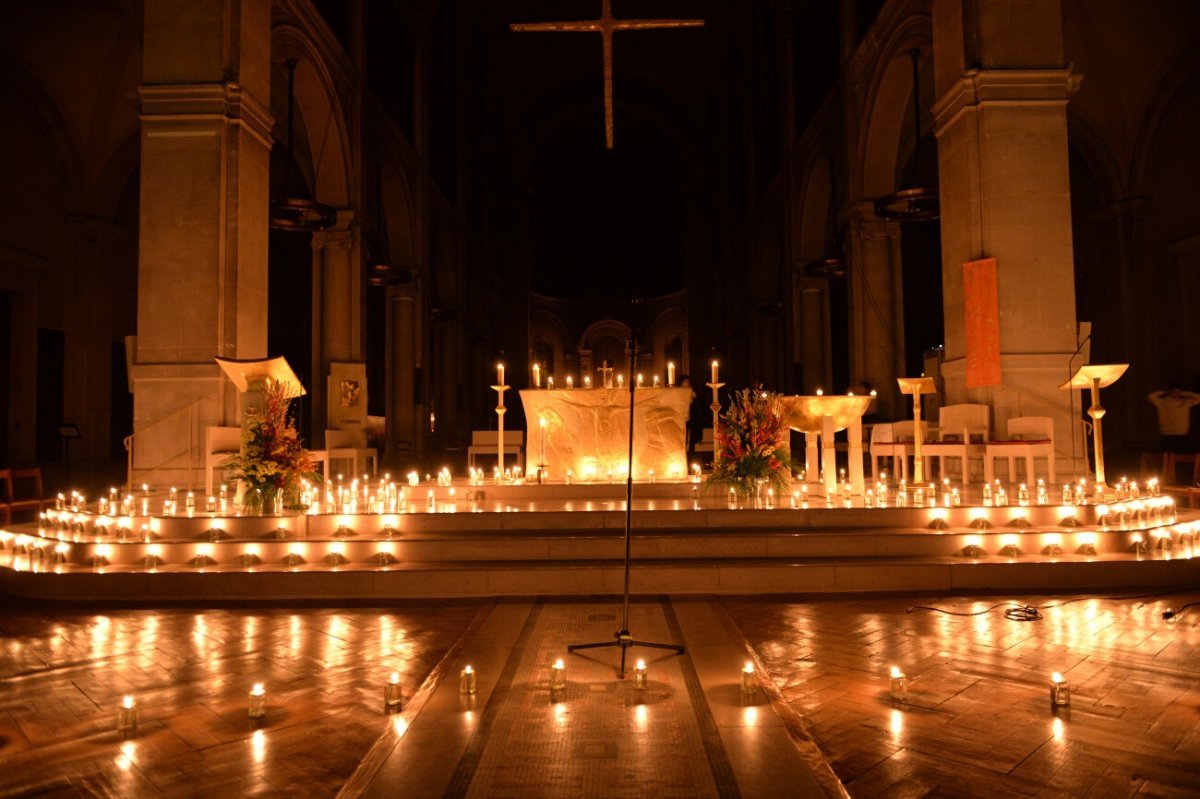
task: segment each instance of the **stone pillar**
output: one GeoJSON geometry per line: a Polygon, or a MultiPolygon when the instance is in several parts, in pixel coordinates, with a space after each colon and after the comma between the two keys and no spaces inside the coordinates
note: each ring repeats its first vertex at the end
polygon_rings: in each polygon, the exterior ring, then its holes
{"type": "Polygon", "coordinates": [[[418,361],[417,321],[418,297],[415,283],[388,288],[388,387],[386,400],[387,418],[387,454],[399,469],[416,465],[419,432],[414,399],[415,373],[418,361]]]}
{"type": "Polygon", "coordinates": [[[71,451],[73,480],[85,480],[90,476],[92,465],[109,463],[110,457],[110,423],[112,320],[112,283],[114,248],[125,232],[110,220],[81,214],[67,215],[67,232],[72,245],[73,284],[65,294],[67,314],[65,323],[67,339],[64,384],[63,421],[78,424],[83,438],[73,443],[71,451]]]}
{"type": "Polygon", "coordinates": [[[268,191],[271,118],[269,112],[270,0],[193,0],[183,14],[175,0],[145,0],[141,122],[138,331],[134,383],[134,482],[202,486],[204,427],[238,424],[237,394],[213,361],[214,356],[257,359],[266,355],[268,191]]]}
{"type": "Polygon", "coordinates": [[[802,385],[795,387],[798,394],[812,394],[817,389],[832,390],[832,367],[830,355],[830,330],[828,301],[828,282],[822,279],[797,275],[794,279],[794,291],[797,296],[793,303],[799,318],[793,320],[793,358],[802,365],[802,385]]]}
{"type": "MultiPolygon", "coordinates": [[[[333,364],[358,364],[365,370],[363,360],[362,287],[362,270],[357,268],[359,239],[353,224],[353,210],[337,211],[337,221],[332,228],[314,233],[312,237],[314,288],[314,329],[320,332],[313,342],[313,385],[305,387],[313,393],[313,417],[327,428],[337,427],[334,406],[337,400],[328,384],[333,364]]],[[[365,436],[355,446],[365,446],[365,436]]]]}
{"type": "Polygon", "coordinates": [[[1076,452],[1069,452],[1072,435],[1068,393],[1057,388],[1068,378],[1076,345],[1073,254],[1068,170],[1067,101],[1079,83],[1062,56],[1062,5],[1056,0],[1032,3],[1021,0],[935,0],[934,13],[936,102],[932,109],[937,121],[940,181],[945,327],[945,403],[980,402],[992,405],[992,426],[1001,429],[1008,418],[1019,415],[1050,415],[1056,419],[1055,434],[1061,473],[1068,474],[1081,467],[1082,437],[1075,434],[1076,452]],[[997,260],[1002,386],[967,389],[962,264],[986,256],[997,260]]]}
{"type": "Polygon", "coordinates": [[[878,393],[880,410],[888,418],[905,418],[903,405],[900,401],[896,379],[905,375],[902,266],[899,223],[874,217],[873,204],[864,202],[855,205],[850,222],[848,277],[848,287],[851,321],[851,380],[855,383],[869,382],[878,393]]]}

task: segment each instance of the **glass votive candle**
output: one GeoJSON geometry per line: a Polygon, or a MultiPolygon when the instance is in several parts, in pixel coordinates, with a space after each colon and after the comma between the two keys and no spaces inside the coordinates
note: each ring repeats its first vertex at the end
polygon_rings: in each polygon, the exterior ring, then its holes
{"type": "Polygon", "coordinates": [[[460,673],[460,693],[465,694],[476,694],[476,673],[472,666],[468,664],[464,667],[460,673]]]}
{"type": "Polygon", "coordinates": [[[905,674],[896,666],[892,666],[890,672],[890,692],[893,699],[899,701],[903,701],[907,699],[907,679],[905,674]]]}
{"type": "Polygon", "coordinates": [[[648,686],[648,677],[647,668],[644,660],[639,659],[636,663],[634,671],[634,687],[638,690],[645,690],[648,686]]]}
{"type": "Polygon", "coordinates": [[[740,673],[740,688],[742,693],[747,694],[752,694],[756,692],[757,688],[755,669],[753,663],[747,661],[740,673]]]}
{"type": "Polygon", "coordinates": [[[265,704],[265,686],[261,683],[255,683],[249,693],[248,714],[250,719],[257,719],[262,718],[266,715],[265,704]]]}
{"type": "Polygon", "coordinates": [[[123,737],[130,737],[136,735],[138,722],[138,710],[136,702],[132,695],[125,695],[118,709],[117,716],[117,733],[123,737]]]}
{"type": "Polygon", "coordinates": [[[398,672],[392,672],[384,687],[384,702],[385,714],[400,712],[403,708],[403,699],[400,681],[400,676],[398,672]]]}
{"type": "Polygon", "coordinates": [[[559,691],[564,689],[566,685],[565,672],[565,665],[563,659],[559,658],[554,663],[551,670],[550,681],[550,691],[559,691]]]}
{"type": "Polygon", "coordinates": [[[1050,683],[1050,696],[1051,704],[1055,706],[1070,706],[1071,695],[1069,682],[1058,672],[1053,672],[1050,683]]]}

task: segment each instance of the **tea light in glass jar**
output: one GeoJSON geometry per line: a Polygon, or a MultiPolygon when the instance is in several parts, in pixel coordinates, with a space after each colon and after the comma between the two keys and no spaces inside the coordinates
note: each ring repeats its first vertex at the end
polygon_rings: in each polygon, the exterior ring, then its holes
{"type": "Polygon", "coordinates": [[[1060,672],[1054,672],[1051,677],[1050,686],[1050,700],[1052,705],[1057,706],[1069,706],[1071,701],[1071,695],[1069,683],[1060,672]]]}
{"type": "Polygon", "coordinates": [[[905,701],[907,698],[907,679],[905,674],[900,670],[898,666],[892,666],[890,670],[890,692],[893,699],[899,701],[905,701]]]}
{"type": "Polygon", "coordinates": [[[476,673],[472,666],[468,664],[464,667],[460,673],[460,693],[465,694],[476,694],[476,673]]]}
{"type": "Polygon", "coordinates": [[[132,695],[125,695],[118,710],[117,717],[117,733],[123,737],[130,737],[136,735],[138,722],[138,710],[136,702],[132,695]]]}
{"type": "Polygon", "coordinates": [[[400,681],[400,676],[398,672],[392,672],[387,682],[384,687],[384,692],[385,714],[400,712],[403,708],[403,699],[400,681]]]}
{"type": "Polygon", "coordinates": [[[634,685],[635,689],[640,690],[645,690],[648,686],[648,679],[647,668],[644,660],[639,659],[636,663],[634,673],[635,678],[634,685]]]}
{"type": "Polygon", "coordinates": [[[554,663],[551,670],[550,687],[550,691],[559,691],[565,688],[566,683],[565,678],[565,664],[562,658],[558,658],[554,663]]]}
{"type": "Polygon", "coordinates": [[[264,717],[266,713],[265,708],[265,688],[263,683],[255,683],[249,693],[248,715],[252,719],[258,719],[264,717]]]}
{"type": "Polygon", "coordinates": [[[740,673],[740,688],[742,693],[747,694],[752,694],[756,692],[757,686],[755,668],[752,662],[747,661],[740,673]]]}

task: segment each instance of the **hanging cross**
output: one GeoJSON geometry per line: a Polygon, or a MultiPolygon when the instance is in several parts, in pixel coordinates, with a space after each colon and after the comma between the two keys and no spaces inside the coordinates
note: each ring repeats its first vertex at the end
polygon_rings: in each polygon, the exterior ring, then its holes
{"type": "Polygon", "coordinates": [[[704,25],[704,19],[617,19],[612,16],[610,0],[602,0],[602,12],[599,18],[588,20],[529,23],[515,23],[510,25],[511,30],[518,32],[598,32],[602,34],[603,50],[603,71],[606,147],[613,149],[613,100],[612,37],[615,32],[623,30],[642,30],[664,28],[700,27],[704,25]]]}

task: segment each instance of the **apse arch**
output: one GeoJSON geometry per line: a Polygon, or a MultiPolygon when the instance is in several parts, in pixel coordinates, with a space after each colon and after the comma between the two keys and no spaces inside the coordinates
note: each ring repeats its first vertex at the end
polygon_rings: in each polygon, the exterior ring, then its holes
{"type": "Polygon", "coordinates": [[[1178,96],[1200,77],[1200,40],[1196,40],[1181,55],[1161,71],[1159,79],[1155,83],[1155,89],[1150,95],[1150,101],[1139,118],[1141,123],[1135,135],[1128,181],[1130,195],[1134,197],[1148,196],[1154,167],[1155,144],[1164,122],[1174,109],[1178,96]]]}

